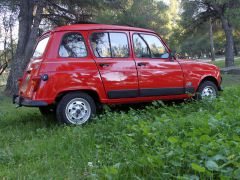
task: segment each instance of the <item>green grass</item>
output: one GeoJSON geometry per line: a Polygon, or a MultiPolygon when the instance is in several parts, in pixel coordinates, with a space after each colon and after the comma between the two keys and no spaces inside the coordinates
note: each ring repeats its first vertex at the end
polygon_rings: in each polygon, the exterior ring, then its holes
{"type": "MultiPolygon", "coordinates": [[[[223,60],[219,61],[211,62],[211,64],[213,64],[221,68],[224,68],[225,66],[225,60],[223,60]]],[[[240,58],[235,58],[235,66],[240,66],[240,58]]]]}
{"type": "Polygon", "coordinates": [[[138,108],[134,106],[124,106],[124,108],[106,108],[106,112],[100,115],[90,123],[82,127],[72,127],[60,125],[41,116],[37,109],[25,108],[17,109],[10,103],[10,99],[0,95],[0,178],[19,179],[136,179],[144,178],[151,179],[240,179],[240,86],[226,87],[221,97],[212,103],[208,102],[190,102],[179,104],[170,104],[166,105],[161,102],[157,102],[138,108]]]}

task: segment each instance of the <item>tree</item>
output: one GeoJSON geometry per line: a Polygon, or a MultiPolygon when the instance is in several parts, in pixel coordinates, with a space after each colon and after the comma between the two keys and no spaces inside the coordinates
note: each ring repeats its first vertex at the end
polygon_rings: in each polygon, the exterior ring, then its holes
{"type": "Polygon", "coordinates": [[[14,48],[15,50],[14,43],[12,29],[16,21],[16,13],[11,10],[7,7],[1,7],[0,5],[0,13],[2,14],[1,19],[0,34],[3,41],[3,50],[0,55],[0,75],[7,69],[8,65],[8,64],[13,58],[14,48]]]}
{"type": "Polygon", "coordinates": [[[209,35],[210,43],[211,55],[212,61],[215,61],[215,49],[214,44],[213,29],[213,25],[212,20],[210,17],[209,24],[209,35]]]}
{"type": "Polygon", "coordinates": [[[22,74],[25,67],[31,56],[33,46],[36,40],[38,33],[38,28],[40,24],[44,5],[42,1],[22,0],[21,0],[14,5],[19,5],[19,17],[18,15],[19,23],[18,42],[14,58],[11,64],[11,70],[8,79],[6,88],[6,92],[10,94],[12,94],[16,93],[18,89],[17,84],[17,80],[22,74]]]}
{"type": "Polygon", "coordinates": [[[5,90],[7,94],[13,94],[17,93],[18,89],[17,83],[17,79],[22,76],[23,72],[31,57],[33,50],[34,45],[38,36],[39,29],[43,20],[49,25],[58,25],[74,23],[78,22],[80,20],[85,20],[91,16],[91,11],[88,10],[95,2],[95,8],[99,1],[95,0],[88,1],[86,0],[54,0],[50,1],[44,0],[13,0],[9,1],[5,0],[3,5],[13,8],[18,9],[19,13],[18,19],[19,23],[18,41],[16,51],[13,60],[11,64],[11,70],[8,78],[7,85],[5,90]]]}
{"type": "Polygon", "coordinates": [[[215,19],[219,19],[221,21],[223,30],[224,30],[226,39],[225,58],[225,65],[226,67],[233,66],[234,64],[234,47],[233,30],[235,25],[237,24],[236,19],[239,19],[240,13],[240,1],[238,0],[183,0],[182,3],[185,15],[188,14],[190,15],[188,20],[192,25],[193,26],[197,26],[202,23],[211,18],[215,19]],[[236,17],[232,18],[230,18],[234,16],[236,17]]]}

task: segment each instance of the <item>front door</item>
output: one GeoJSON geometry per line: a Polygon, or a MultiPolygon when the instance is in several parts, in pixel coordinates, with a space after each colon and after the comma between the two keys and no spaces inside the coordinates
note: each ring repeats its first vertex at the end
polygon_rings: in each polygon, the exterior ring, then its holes
{"type": "Polygon", "coordinates": [[[131,34],[133,42],[134,55],[138,71],[139,87],[140,97],[155,96],[159,96],[176,95],[185,94],[184,82],[183,73],[181,67],[178,62],[178,61],[170,59],[169,53],[162,41],[157,35],[149,33],[138,33],[132,32],[131,34]]]}
{"type": "Polygon", "coordinates": [[[96,31],[90,34],[90,42],[92,49],[95,61],[98,67],[105,89],[107,95],[109,99],[128,98],[138,97],[138,80],[136,66],[130,50],[129,39],[129,32],[117,31],[118,32],[112,31],[96,31]]]}

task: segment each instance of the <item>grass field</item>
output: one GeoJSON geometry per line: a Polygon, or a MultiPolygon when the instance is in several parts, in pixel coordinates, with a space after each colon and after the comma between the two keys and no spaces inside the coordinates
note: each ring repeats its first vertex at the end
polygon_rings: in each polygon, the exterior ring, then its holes
{"type": "Polygon", "coordinates": [[[140,179],[144,178],[151,179],[240,179],[240,76],[224,75],[224,82],[225,90],[218,99],[213,102],[187,102],[174,104],[170,103],[155,102],[139,107],[126,105],[112,108],[106,107],[104,112],[88,124],[82,127],[58,125],[54,120],[48,120],[41,116],[37,109],[27,108],[16,109],[11,103],[11,99],[6,97],[0,92],[0,179],[140,179]]]}
{"type": "MultiPolygon", "coordinates": [[[[219,61],[211,62],[211,63],[216,65],[221,68],[225,67],[225,62],[226,61],[223,60],[219,61]]],[[[239,66],[240,68],[240,58],[235,58],[235,66],[239,66]]]]}

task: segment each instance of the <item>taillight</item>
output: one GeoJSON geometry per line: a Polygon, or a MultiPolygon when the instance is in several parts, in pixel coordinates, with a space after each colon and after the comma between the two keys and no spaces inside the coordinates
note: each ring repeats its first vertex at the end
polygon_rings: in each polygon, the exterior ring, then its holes
{"type": "Polygon", "coordinates": [[[32,83],[33,91],[36,91],[38,89],[41,79],[41,77],[39,76],[34,76],[31,81],[32,83]]]}

